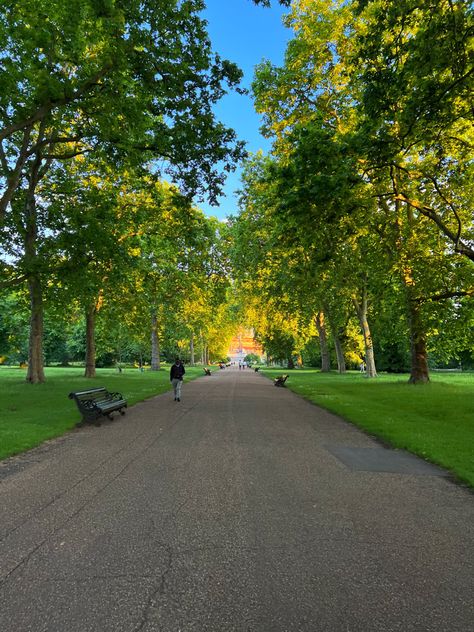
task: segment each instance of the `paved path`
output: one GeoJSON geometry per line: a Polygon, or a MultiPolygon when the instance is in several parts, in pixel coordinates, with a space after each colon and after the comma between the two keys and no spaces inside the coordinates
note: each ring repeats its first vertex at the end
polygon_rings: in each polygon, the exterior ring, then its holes
{"type": "Polygon", "coordinates": [[[250,632],[474,632],[474,495],[432,471],[413,474],[381,471],[380,446],[349,425],[251,371],[225,370],[184,385],[181,404],[168,393],[133,407],[125,417],[97,428],[89,426],[0,467],[0,631],[5,632],[250,632]]]}

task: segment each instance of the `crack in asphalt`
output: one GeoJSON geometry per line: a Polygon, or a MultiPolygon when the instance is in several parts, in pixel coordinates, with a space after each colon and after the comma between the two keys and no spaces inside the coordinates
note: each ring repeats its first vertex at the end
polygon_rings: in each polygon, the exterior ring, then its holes
{"type": "Polygon", "coordinates": [[[162,572],[158,582],[148,597],[147,602],[144,606],[140,621],[138,622],[136,626],[131,632],[141,632],[149,622],[151,612],[158,595],[163,596],[166,589],[166,579],[172,568],[173,562],[173,550],[169,545],[165,545],[168,551],[168,558],[167,565],[163,572],[162,572]]]}
{"type": "MultiPolygon", "coordinates": [[[[75,511],[70,514],[55,528],[51,531],[35,546],[7,573],[0,580],[0,586],[3,586],[6,581],[22,566],[29,561],[34,554],[49,540],[60,531],[74,518],[78,515],[100,495],[106,489],[113,483],[132,465],[156,444],[156,442],[180,422],[187,413],[201,402],[204,396],[201,396],[193,407],[183,408],[181,413],[175,418],[166,430],[160,430],[153,440],[149,443],[133,457],[111,478],[92,495],[87,498],[75,511]]],[[[71,492],[95,473],[109,463],[119,454],[130,448],[130,442],[117,451],[107,459],[103,461],[89,473],[44,505],[9,532],[0,541],[4,540],[29,521],[38,516],[61,498],[71,492]]],[[[132,445],[145,435],[151,431],[148,428],[133,438],[132,445]]],[[[186,501],[182,501],[184,502],[179,506],[178,511],[183,507],[186,501]]],[[[176,511],[172,515],[177,515],[176,511]]]]}

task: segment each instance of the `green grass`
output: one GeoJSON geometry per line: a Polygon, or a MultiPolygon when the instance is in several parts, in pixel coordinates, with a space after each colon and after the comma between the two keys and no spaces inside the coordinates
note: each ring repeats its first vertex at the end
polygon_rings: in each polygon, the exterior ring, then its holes
{"type": "MultiPolygon", "coordinates": [[[[25,382],[26,369],[4,367],[0,367],[0,459],[22,452],[36,446],[44,441],[61,435],[75,426],[81,417],[74,402],[67,397],[70,392],[104,385],[108,390],[121,392],[130,405],[171,389],[169,378],[169,366],[158,372],[146,371],[142,373],[135,369],[126,369],[120,374],[114,369],[97,369],[97,376],[93,379],[83,378],[84,368],[46,368],[46,383],[33,385],[25,382]]],[[[204,375],[201,367],[186,367],[186,380],[204,375]]]]}
{"type": "Polygon", "coordinates": [[[290,377],[286,383],[288,388],[326,409],[339,415],[371,434],[380,438],[394,447],[405,449],[448,469],[459,479],[474,487],[474,374],[448,373],[433,373],[429,385],[412,385],[407,383],[408,375],[393,375],[383,374],[375,379],[367,379],[359,373],[340,375],[335,373],[325,374],[315,370],[265,370],[261,372],[270,377],[288,373],[290,377]]]}
{"type": "MultiPolygon", "coordinates": [[[[474,487],[474,374],[434,373],[430,384],[415,386],[407,384],[408,375],[383,375],[373,380],[366,379],[358,373],[338,374],[323,374],[315,370],[300,370],[290,371],[260,369],[269,377],[288,372],[290,376],[287,386],[302,396],[331,411],[396,447],[406,449],[446,468],[461,480],[474,487]]],[[[130,405],[147,398],[170,390],[169,367],[156,373],[148,371],[141,373],[135,369],[126,369],[120,374],[114,369],[98,369],[96,379],[84,379],[82,368],[46,368],[47,381],[39,386],[25,383],[26,369],[0,367],[0,459],[29,449],[44,441],[61,435],[76,425],[80,417],[75,405],[67,396],[69,392],[102,385],[113,391],[119,391],[126,397],[130,405]]],[[[186,367],[186,379],[203,376],[202,367],[186,367]]]]}

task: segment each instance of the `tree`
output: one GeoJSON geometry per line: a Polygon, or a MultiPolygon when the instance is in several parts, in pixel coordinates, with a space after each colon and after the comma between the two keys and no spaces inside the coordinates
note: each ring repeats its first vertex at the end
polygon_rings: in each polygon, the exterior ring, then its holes
{"type": "Polygon", "coordinates": [[[79,153],[95,151],[108,152],[115,159],[131,156],[140,161],[157,158],[165,161],[163,169],[181,183],[184,192],[206,191],[214,201],[224,178],[215,165],[221,161],[228,170],[242,154],[242,145],[235,142],[235,133],[215,121],[211,107],[225,92],[223,83],[235,88],[242,74],[235,65],[213,54],[203,21],[197,13],[202,7],[200,0],[172,3],[162,0],[130,0],[119,5],[88,0],[76,0],[74,8],[58,0],[40,0],[33,4],[28,0],[3,2],[0,17],[0,36],[4,45],[1,76],[3,89],[0,98],[0,155],[2,167],[2,195],[0,205],[0,222],[4,218],[13,195],[28,174],[34,192],[34,179],[44,178],[52,162],[65,160],[79,153]]]}
{"type": "MultiPolygon", "coordinates": [[[[412,2],[330,2],[300,0],[294,3],[288,22],[295,30],[295,37],[289,44],[282,69],[265,62],[258,68],[254,86],[257,110],[264,114],[265,132],[275,138],[274,147],[282,184],[278,207],[278,221],[286,226],[286,234],[297,235],[305,249],[326,243],[339,262],[346,242],[355,245],[365,234],[371,236],[371,263],[381,254],[377,239],[383,238],[385,248],[396,246],[397,262],[385,260],[385,275],[397,270],[404,288],[412,346],[412,382],[424,382],[429,378],[426,355],[428,308],[436,301],[472,294],[471,274],[463,280],[454,272],[459,263],[446,262],[453,250],[468,256],[473,225],[470,212],[472,193],[472,164],[466,159],[470,144],[466,121],[471,114],[468,85],[472,78],[465,41],[471,22],[465,3],[438,2],[443,17],[429,18],[433,7],[427,2],[415,7],[412,2]],[[449,87],[451,103],[444,112],[438,105],[432,121],[428,93],[449,87]],[[454,282],[450,292],[430,267],[434,258],[451,270],[448,278],[454,282]],[[427,41],[435,32],[440,34],[440,53],[433,56],[427,41]],[[441,230],[442,239],[437,241],[426,225],[426,218],[441,230]],[[423,59],[425,79],[418,85],[417,65],[423,59]],[[400,213],[401,205],[412,208],[404,216],[400,213]],[[452,20],[446,32],[442,30],[444,20],[452,20]],[[390,232],[399,234],[398,242],[389,239],[390,232]],[[394,229],[384,231],[383,221],[394,229]],[[405,95],[407,84],[414,89],[405,95]]],[[[372,339],[366,328],[364,281],[362,297],[352,296],[367,343],[372,339]]],[[[365,353],[371,355],[371,343],[365,353]]]]}
{"type": "Polygon", "coordinates": [[[358,106],[360,117],[359,131],[366,147],[366,171],[372,173],[385,169],[391,175],[385,195],[410,207],[417,222],[428,218],[454,251],[474,261],[472,210],[473,167],[471,158],[474,141],[472,130],[474,74],[470,44],[474,28],[474,14],[471,3],[465,0],[439,0],[414,3],[410,0],[388,0],[382,4],[365,0],[354,4],[358,18],[364,21],[364,29],[358,32],[354,54],[354,73],[360,86],[360,100],[358,106]]]}
{"type": "Polygon", "coordinates": [[[49,255],[54,263],[52,276],[55,304],[78,304],[84,315],[86,328],[86,377],[94,377],[96,356],[95,339],[96,320],[99,313],[105,307],[109,308],[123,296],[136,259],[133,249],[138,215],[136,185],[137,172],[112,171],[107,164],[79,157],[64,167],[55,169],[48,187],[43,196],[48,203],[49,227],[55,238],[55,251],[49,255]]]}
{"type": "Polygon", "coordinates": [[[23,292],[11,291],[0,297],[0,355],[2,362],[11,363],[22,363],[26,361],[28,356],[27,315],[27,299],[23,292]]]}
{"type": "Polygon", "coordinates": [[[211,107],[225,92],[225,85],[236,87],[241,74],[235,65],[213,54],[203,20],[197,15],[202,6],[199,0],[171,4],[162,0],[131,0],[120,5],[82,0],[75,0],[75,9],[57,0],[5,2],[0,11],[0,36],[5,45],[2,58],[0,106],[0,225],[8,228],[11,214],[23,215],[24,258],[29,269],[13,278],[12,283],[28,282],[31,303],[31,326],[28,381],[44,381],[42,365],[42,302],[40,240],[49,227],[42,222],[47,214],[38,212],[37,188],[53,167],[78,155],[93,154],[105,157],[115,165],[161,160],[153,166],[155,172],[171,173],[186,195],[198,193],[215,201],[224,180],[224,172],[232,169],[243,154],[243,144],[236,141],[235,133],[215,120],[211,107]]]}

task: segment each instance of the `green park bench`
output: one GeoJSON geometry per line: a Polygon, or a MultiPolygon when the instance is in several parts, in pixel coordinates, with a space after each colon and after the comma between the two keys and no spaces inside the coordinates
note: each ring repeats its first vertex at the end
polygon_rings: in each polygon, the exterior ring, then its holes
{"type": "Polygon", "coordinates": [[[69,393],[69,398],[75,401],[82,416],[82,420],[78,425],[86,423],[93,423],[100,426],[100,417],[105,416],[112,420],[111,413],[115,411],[119,411],[121,415],[125,414],[124,410],[127,406],[127,402],[120,393],[107,391],[105,387],[100,387],[83,391],[73,392],[69,393]]]}

